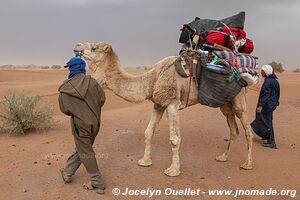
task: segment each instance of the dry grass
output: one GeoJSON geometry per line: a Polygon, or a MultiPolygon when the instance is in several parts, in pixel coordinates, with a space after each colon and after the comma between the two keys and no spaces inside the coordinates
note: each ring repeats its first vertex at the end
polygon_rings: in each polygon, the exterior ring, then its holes
{"type": "Polygon", "coordinates": [[[31,131],[38,130],[45,130],[50,128],[52,123],[53,115],[53,105],[47,104],[42,106],[38,106],[39,101],[41,100],[41,96],[30,96],[20,93],[10,93],[9,96],[5,97],[5,101],[3,103],[3,107],[4,113],[0,115],[0,120],[1,124],[0,126],[1,132],[6,132],[10,134],[23,135],[31,131]]]}

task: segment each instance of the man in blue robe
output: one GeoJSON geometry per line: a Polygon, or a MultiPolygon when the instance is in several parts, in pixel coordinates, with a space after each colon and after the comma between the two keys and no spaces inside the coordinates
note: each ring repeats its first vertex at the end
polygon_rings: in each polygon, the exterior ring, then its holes
{"type": "Polygon", "coordinates": [[[276,149],[277,148],[275,140],[273,125],[273,113],[279,104],[280,92],[280,86],[276,75],[274,74],[272,66],[268,65],[262,66],[261,74],[265,79],[261,89],[258,101],[256,113],[256,118],[251,124],[253,131],[264,140],[268,140],[262,146],[276,149]]]}

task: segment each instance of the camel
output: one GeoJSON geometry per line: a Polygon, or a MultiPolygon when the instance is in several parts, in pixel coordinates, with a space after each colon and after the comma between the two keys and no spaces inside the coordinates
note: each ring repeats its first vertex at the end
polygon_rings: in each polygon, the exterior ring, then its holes
{"type": "MultiPolygon", "coordinates": [[[[132,75],[125,71],[120,65],[118,57],[110,44],[104,42],[96,43],[87,43],[79,43],[75,46],[74,51],[80,53],[87,62],[91,74],[98,82],[102,87],[110,90],[118,96],[130,102],[141,102],[147,100],[152,101],[154,105],[152,115],[149,123],[145,131],[145,145],[144,156],[138,162],[138,166],[152,166],[151,151],[151,142],[155,129],[160,121],[165,110],[168,118],[170,135],[169,139],[173,152],[171,165],[163,172],[168,176],[177,176],[181,173],[180,168],[179,147],[180,149],[181,138],[179,120],[179,110],[186,108],[187,98],[189,96],[187,107],[198,104],[197,95],[198,89],[194,80],[190,87],[190,93],[188,96],[188,78],[184,78],[178,75],[173,65],[178,56],[170,56],[163,59],[154,65],[152,69],[140,75],[132,75]]],[[[230,102],[220,108],[221,112],[226,116],[228,125],[230,130],[230,139],[227,148],[224,153],[216,157],[216,161],[223,162],[227,161],[232,145],[239,134],[235,116],[240,120],[245,131],[247,143],[247,156],[246,160],[240,167],[247,170],[253,168],[252,153],[253,133],[247,118],[246,101],[246,91],[243,87],[239,94],[230,102]]]]}

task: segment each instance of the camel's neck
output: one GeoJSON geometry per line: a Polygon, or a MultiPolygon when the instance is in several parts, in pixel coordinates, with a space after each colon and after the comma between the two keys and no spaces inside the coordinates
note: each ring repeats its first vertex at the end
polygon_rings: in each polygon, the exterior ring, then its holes
{"type": "Polygon", "coordinates": [[[106,59],[106,63],[99,64],[99,68],[94,76],[98,81],[105,83],[107,87],[111,90],[118,96],[130,102],[140,102],[151,98],[153,91],[153,87],[156,76],[155,70],[152,70],[144,74],[138,76],[132,75],[128,73],[123,69],[122,69],[117,60],[117,55],[110,55],[116,58],[110,58],[106,59]]]}

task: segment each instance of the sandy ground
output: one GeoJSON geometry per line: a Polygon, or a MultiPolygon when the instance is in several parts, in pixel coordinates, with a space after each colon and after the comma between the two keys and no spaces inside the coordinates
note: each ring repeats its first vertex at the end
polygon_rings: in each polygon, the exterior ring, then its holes
{"type": "MultiPolygon", "coordinates": [[[[144,131],[150,118],[153,103],[132,104],[124,101],[107,90],[107,101],[103,109],[101,130],[94,146],[100,168],[105,178],[107,187],[106,194],[102,196],[90,191],[82,190],[82,183],[89,181],[85,169],[81,166],[71,184],[64,186],[58,170],[63,166],[68,155],[74,148],[73,140],[70,132],[69,119],[59,112],[56,93],[58,87],[66,76],[65,70],[45,70],[27,71],[17,70],[13,71],[0,70],[0,101],[11,91],[21,91],[28,94],[50,95],[43,98],[43,101],[53,104],[56,123],[54,128],[48,132],[34,133],[24,136],[9,136],[5,134],[0,134],[0,199],[148,199],[148,197],[126,196],[114,196],[111,191],[115,186],[124,192],[126,188],[135,189],[158,189],[163,190],[167,188],[181,189],[188,188],[205,190],[214,189],[267,189],[271,188],[279,190],[287,189],[300,191],[300,92],[300,74],[292,73],[286,73],[279,75],[282,91],[281,105],[274,114],[275,132],[279,149],[275,150],[261,147],[262,141],[257,138],[254,141],[254,169],[249,171],[240,170],[239,165],[246,159],[246,142],[243,131],[239,123],[241,134],[234,146],[228,161],[224,163],[215,162],[214,158],[225,150],[227,144],[226,139],[230,136],[226,121],[219,109],[214,109],[198,105],[188,108],[180,112],[182,141],[180,152],[181,157],[182,173],[179,177],[168,177],[163,174],[163,170],[168,167],[171,161],[171,148],[168,138],[168,125],[165,115],[158,127],[153,140],[153,165],[147,168],[139,167],[136,162],[143,156],[144,146],[144,131]]],[[[228,196],[217,197],[204,194],[198,197],[182,196],[155,196],[150,199],[230,199],[234,197],[228,196]]],[[[247,97],[250,122],[254,119],[254,111],[259,91],[249,90],[247,97]]],[[[238,199],[290,199],[290,197],[275,196],[267,197],[243,196],[238,199]]],[[[300,199],[299,194],[293,199],[300,199]]]]}

